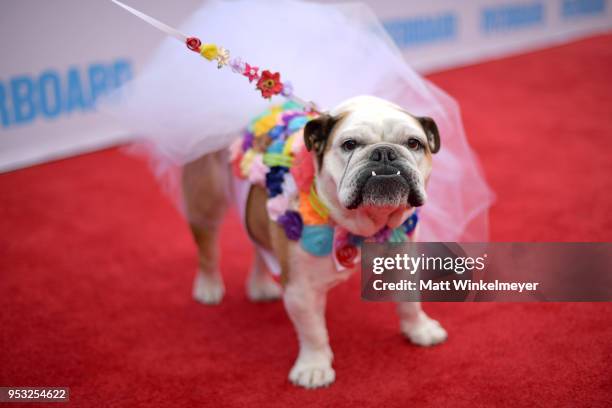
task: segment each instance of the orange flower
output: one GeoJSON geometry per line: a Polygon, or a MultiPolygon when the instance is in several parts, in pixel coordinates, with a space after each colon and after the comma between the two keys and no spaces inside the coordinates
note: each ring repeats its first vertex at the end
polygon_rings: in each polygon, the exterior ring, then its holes
{"type": "Polygon", "coordinates": [[[303,221],[305,225],[320,225],[327,224],[328,220],[329,219],[321,217],[317,212],[312,206],[310,202],[308,193],[300,192],[299,195],[299,211],[302,216],[303,221]]]}

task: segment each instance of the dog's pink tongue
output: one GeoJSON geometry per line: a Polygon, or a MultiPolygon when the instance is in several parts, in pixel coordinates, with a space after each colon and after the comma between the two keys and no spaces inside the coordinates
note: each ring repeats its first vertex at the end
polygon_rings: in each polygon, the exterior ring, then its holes
{"type": "Polygon", "coordinates": [[[412,208],[399,208],[394,211],[390,214],[387,222],[387,226],[392,229],[399,227],[408,217],[412,213],[412,208]]]}

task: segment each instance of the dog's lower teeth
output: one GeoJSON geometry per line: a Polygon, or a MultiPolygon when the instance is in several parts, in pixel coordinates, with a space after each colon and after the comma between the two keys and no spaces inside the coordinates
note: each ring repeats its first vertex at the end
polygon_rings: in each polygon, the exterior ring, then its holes
{"type": "Polygon", "coordinates": [[[376,176],[377,174],[376,175],[375,171],[372,171],[372,176],[376,176]]]}

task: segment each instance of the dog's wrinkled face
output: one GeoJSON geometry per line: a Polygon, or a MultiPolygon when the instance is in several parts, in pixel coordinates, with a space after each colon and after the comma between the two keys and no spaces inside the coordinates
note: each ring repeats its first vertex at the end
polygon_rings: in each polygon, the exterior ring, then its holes
{"type": "Polygon", "coordinates": [[[317,186],[325,197],[328,205],[338,204],[346,210],[365,209],[385,211],[420,206],[426,202],[425,186],[431,170],[431,154],[437,152],[440,146],[438,131],[433,119],[414,117],[393,104],[375,97],[357,97],[347,101],[330,112],[308,123],[304,130],[305,145],[317,154],[317,186]]]}

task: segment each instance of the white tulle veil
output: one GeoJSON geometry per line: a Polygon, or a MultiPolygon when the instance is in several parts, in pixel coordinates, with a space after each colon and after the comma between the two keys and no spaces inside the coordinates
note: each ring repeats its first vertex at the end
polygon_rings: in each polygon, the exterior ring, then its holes
{"type": "MultiPolygon", "coordinates": [[[[457,104],[451,97],[410,68],[371,10],[361,3],[320,4],[288,0],[207,1],[180,27],[181,31],[227,48],[231,53],[261,68],[281,72],[282,80],[291,82],[297,95],[313,101],[323,110],[331,108],[348,98],[359,95],[374,95],[394,102],[413,114],[433,117],[440,129],[442,148],[434,157],[433,170],[428,189],[429,200],[421,212],[420,239],[424,241],[487,241],[488,209],[493,199],[477,160],[466,139],[457,104]]],[[[123,100],[114,110],[127,127],[152,149],[159,176],[207,153],[228,147],[249,121],[269,105],[245,78],[226,69],[220,69],[188,50],[174,39],[168,38],[161,45],[150,62],[124,90],[123,100]]]]}

